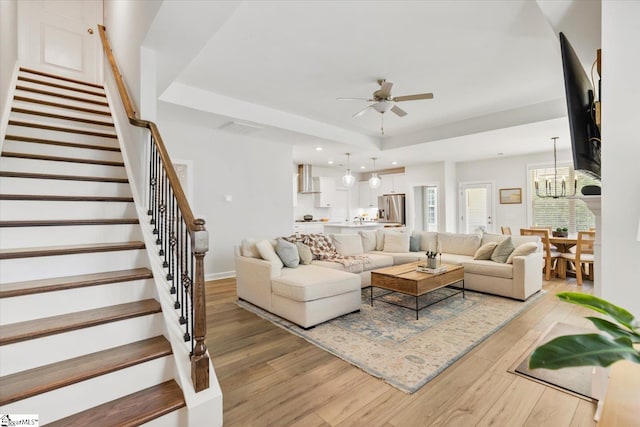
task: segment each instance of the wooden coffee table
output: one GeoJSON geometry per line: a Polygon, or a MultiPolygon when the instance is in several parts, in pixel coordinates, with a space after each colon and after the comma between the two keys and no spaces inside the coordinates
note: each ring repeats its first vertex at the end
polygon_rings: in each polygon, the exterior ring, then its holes
{"type": "Polygon", "coordinates": [[[461,293],[464,299],[464,270],[462,266],[456,265],[443,264],[447,269],[447,272],[435,275],[416,271],[418,264],[422,265],[426,262],[421,261],[379,269],[371,272],[371,307],[374,299],[390,304],[396,305],[402,307],[415,310],[416,314],[416,320],[418,319],[419,311],[429,306],[461,293]],[[418,298],[423,295],[438,289],[454,284],[462,281],[462,286],[461,290],[450,295],[428,304],[422,307],[418,307],[418,298]],[[415,308],[404,306],[381,298],[394,292],[398,292],[407,295],[415,297],[415,308]],[[381,288],[390,291],[374,298],[373,293],[373,287],[381,288]]]}

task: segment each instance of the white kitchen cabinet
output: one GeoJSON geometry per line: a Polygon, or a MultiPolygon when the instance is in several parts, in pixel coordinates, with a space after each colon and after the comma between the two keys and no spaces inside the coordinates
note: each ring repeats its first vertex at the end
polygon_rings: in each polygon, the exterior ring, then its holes
{"type": "Polygon", "coordinates": [[[381,176],[382,179],[380,189],[380,194],[401,194],[406,193],[406,183],[405,174],[401,173],[402,174],[390,174],[381,176]]]}
{"type": "Polygon", "coordinates": [[[367,181],[358,183],[359,201],[359,208],[366,208],[377,207],[377,198],[381,193],[378,191],[381,189],[371,189],[367,181]]]}
{"type": "Polygon", "coordinates": [[[314,207],[332,207],[334,204],[336,189],[336,182],[335,178],[327,177],[317,177],[313,179],[314,187],[314,191],[319,192],[314,194],[314,207]]]}
{"type": "Polygon", "coordinates": [[[293,226],[293,234],[324,234],[324,224],[320,222],[295,222],[293,226]]]}

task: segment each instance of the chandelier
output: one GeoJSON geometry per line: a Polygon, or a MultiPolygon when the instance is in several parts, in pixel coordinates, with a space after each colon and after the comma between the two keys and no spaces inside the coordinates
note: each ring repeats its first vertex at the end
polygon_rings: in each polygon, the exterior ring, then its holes
{"type": "Polygon", "coordinates": [[[350,153],[346,153],[347,159],[347,168],[346,173],[342,178],[342,182],[345,187],[352,187],[355,181],[355,177],[351,174],[350,165],[350,153]]]}
{"type": "Polygon", "coordinates": [[[567,190],[566,177],[562,177],[561,181],[558,180],[557,158],[556,143],[558,137],[552,137],[554,148],[554,176],[553,180],[549,178],[545,178],[544,188],[544,194],[541,194],[539,186],[539,181],[536,176],[534,183],[537,197],[542,198],[553,198],[555,199],[575,196],[577,189],[577,176],[574,180],[573,190],[571,194],[567,194],[567,190]]]}

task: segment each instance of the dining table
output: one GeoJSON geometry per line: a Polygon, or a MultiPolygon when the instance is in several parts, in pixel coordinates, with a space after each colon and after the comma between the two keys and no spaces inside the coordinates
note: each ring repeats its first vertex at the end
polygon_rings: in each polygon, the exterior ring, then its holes
{"type": "MultiPolygon", "coordinates": [[[[556,247],[557,251],[561,253],[569,253],[572,247],[576,246],[577,242],[577,234],[570,234],[566,237],[562,237],[550,236],[549,239],[550,244],[556,247]]],[[[567,262],[564,262],[565,260],[558,259],[556,266],[556,270],[558,277],[563,279],[567,277],[567,272],[572,271],[567,269],[567,262]]]]}

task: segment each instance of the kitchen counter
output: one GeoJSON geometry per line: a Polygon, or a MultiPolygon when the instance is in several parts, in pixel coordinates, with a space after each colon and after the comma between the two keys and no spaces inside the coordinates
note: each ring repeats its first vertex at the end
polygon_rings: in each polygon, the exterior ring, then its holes
{"type": "Polygon", "coordinates": [[[363,222],[362,224],[358,223],[326,223],[324,227],[326,234],[351,234],[356,232],[359,230],[374,230],[381,229],[387,226],[395,227],[396,226],[400,226],[400,224],[391,223],[369,222],[363,222]]]}

